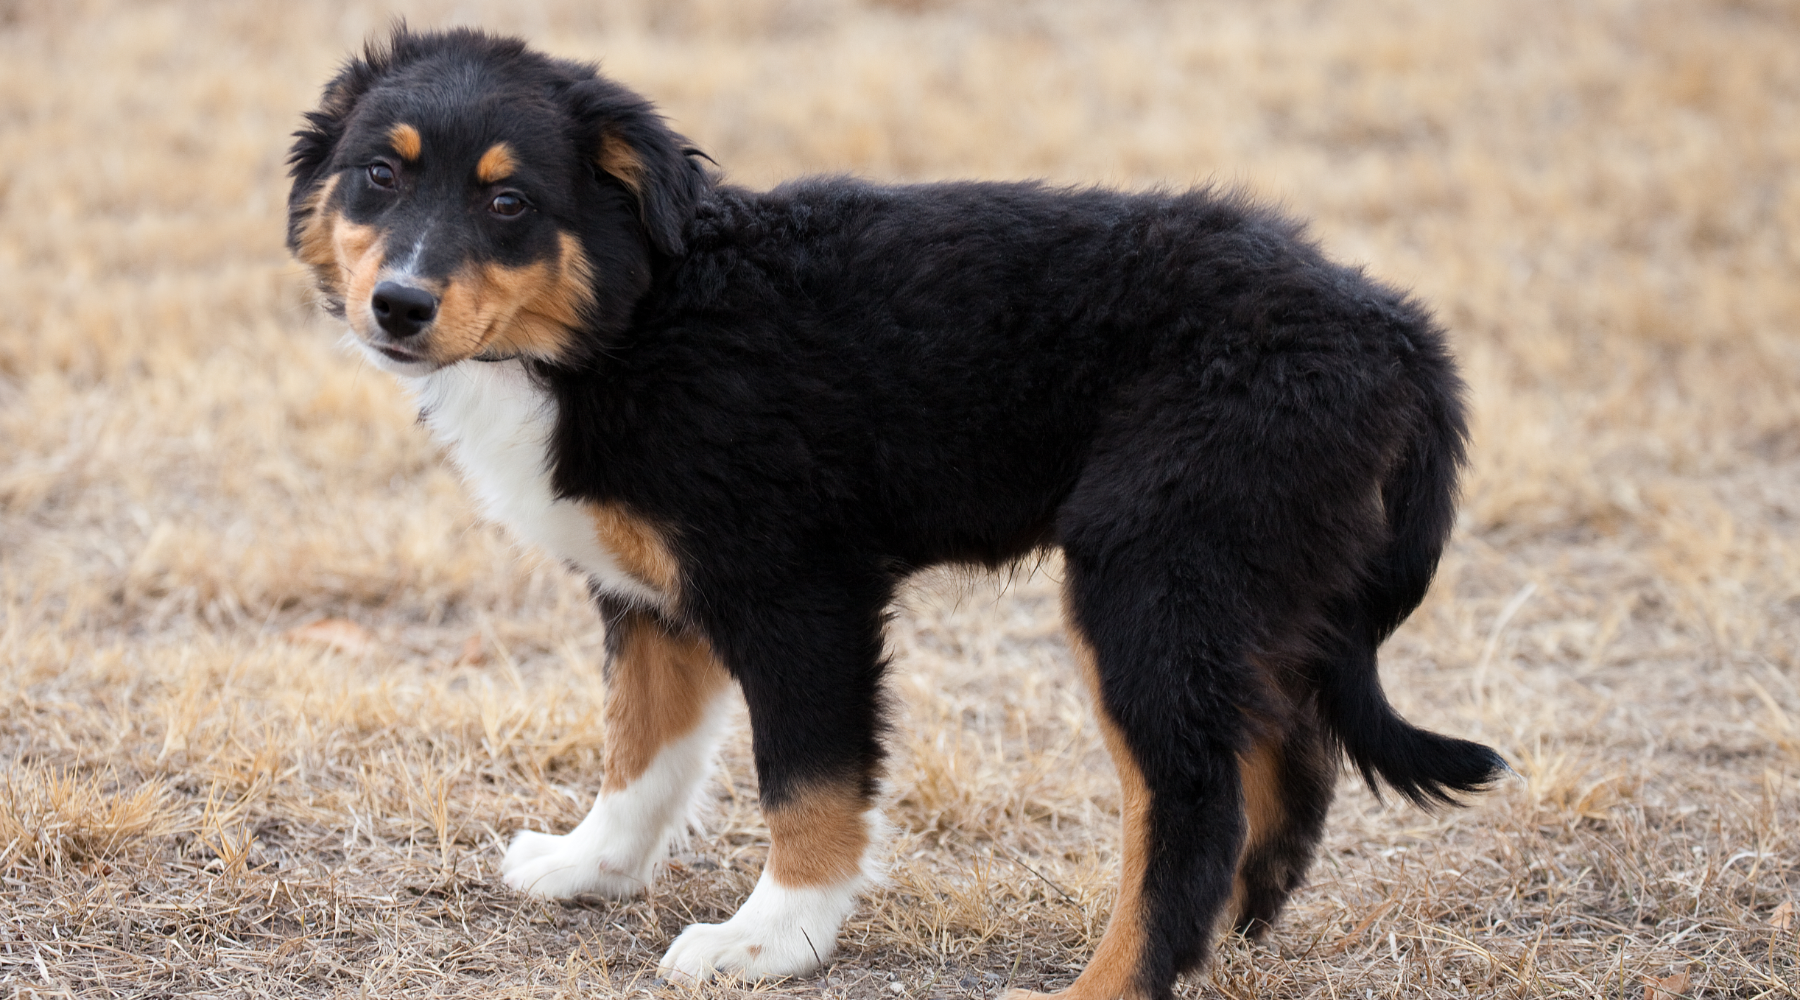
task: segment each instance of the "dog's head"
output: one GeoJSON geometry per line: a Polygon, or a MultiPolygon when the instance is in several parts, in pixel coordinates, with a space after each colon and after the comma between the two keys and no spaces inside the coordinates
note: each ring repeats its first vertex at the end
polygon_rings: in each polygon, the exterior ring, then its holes
{"type": "Polygon", "coordinates": [[[581,363],[627,322],[632,306],[648,288],[655,259],[681,251],[682,229],[710,182],[691,150],[644,99],[597,75],[595,68],[543,57],[518,41],[467,31],[413,33],[400,26],[385,45],[372,45],[334,78],[292,148],[288,243],[295,255],[312,268],[328,309],[343,318],[376,365],[401,374],[421,374],[473,357],[526,357],[566,364],[581,363]]]}

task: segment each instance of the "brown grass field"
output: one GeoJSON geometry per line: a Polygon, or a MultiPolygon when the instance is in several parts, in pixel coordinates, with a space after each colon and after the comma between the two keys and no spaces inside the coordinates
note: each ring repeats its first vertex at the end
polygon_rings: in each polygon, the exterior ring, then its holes
{"type": "MultiPolygon", "coordinates": [[[[1449,324],[1475,394],[1476,440],[1461,524],[1430,598],[1385,651],[1387,690],[1413,721],[1496,745],[1523,777],[1439,816],[1379,801],[1348,778],[1314,877],[1265,943],[1228,939],[1182,992],[1193,997],[1800,997],[1800,44],[1794,0],[1004,2],[806,0],[333,3],[0,1],[0,997],[670,997],[655,961],[682,925],[727,915],[750,888],[767,850],[744,739],[729,745],[710,811],[648,900],[545,906],[503,890],[495,868],[511,830],[571,826],[598,788],[600,628],[577,582],[480,523],[392,380],[346,355],[282,246],[287,136],[343,54],[402,12],[418,27],[475,22],[605,66],[653,98],[742,184],[840,170],[888,180],[1039,177],[1076,185],[1240,184],[1311,219],[1329,251],[1419,292],[1449,324]]],[[[1109,912],[1117,861],[1117,789],[1057,625],[1054,560],[1000,579],[942,574],[918,582],[893,624],[892,874],[849,925],[839,958],[817,979],[699,991],[894,998],[995,997],[1006,984],[1061,987],[1080,969],[1109,912]]]]}

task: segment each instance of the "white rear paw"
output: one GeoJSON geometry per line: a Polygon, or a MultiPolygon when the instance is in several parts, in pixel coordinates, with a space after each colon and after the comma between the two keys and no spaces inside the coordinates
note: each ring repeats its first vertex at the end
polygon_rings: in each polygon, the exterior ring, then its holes
{"type": "Polygon", "coordinates": [[[654,852],[647,857],[628,861],[609,857],[596,840],[578,827],[571,835],[558,836],[528,830],[519,832],[501,861],[503,880],[509,887],[540,898],[567,899],[587,892],[621,899],[641,893],[647,889],[658,857],[654,852]]]}
{"type": "Polygon", "coordinates": [[[859,877],[837,886],[791,889],[778,885],[765,873],[751,896],[731,919],[722,924],[690,924],[671,946],[659,965],[659,975],[673,982],[689,984],[703,981],[719,973],[750,979],[803,975],[817,970],[835,951],[838,929],[854,907],[856,893],[865,880],[859,877]]]}

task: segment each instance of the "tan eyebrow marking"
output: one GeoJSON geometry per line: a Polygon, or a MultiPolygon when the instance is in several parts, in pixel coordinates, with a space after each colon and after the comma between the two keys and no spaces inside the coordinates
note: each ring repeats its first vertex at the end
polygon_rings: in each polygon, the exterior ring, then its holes
{"type": "Polygon", "coordinates": [[[387,135],[393,149],[404,159],[409,161],[418,159],[422,151],[422,138],[418,130],[411,124],[401,123],[392,127],[387,135]]]}
{"type": "Polygon", "coordinates": [[[489,147],[477,163],[477,178],[484,183],[494,183],[510,176],[516,168],[516,162],[508,143],[500,142],[489,147]]]}

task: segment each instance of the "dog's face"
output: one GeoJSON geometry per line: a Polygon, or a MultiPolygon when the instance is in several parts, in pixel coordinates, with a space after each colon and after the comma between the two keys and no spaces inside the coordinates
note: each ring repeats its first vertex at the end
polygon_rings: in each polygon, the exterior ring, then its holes
{"type": "Polygon", "coordinates": [[[648,285],[655,257],[680,252],[682,227],[708,182],[683,143],[644,101],[585,67],[532,54],[520,42],[468,32],[415,35],[400,28],[385,49],[372,48],[335,78],[293,147],[289,247],[314,273],[328,309],[343,318],[374,364],[400,374],[419,375],[471,358],[524,357],[575,365],[602,348],[606,335],[621,328],[648,285]]]}

